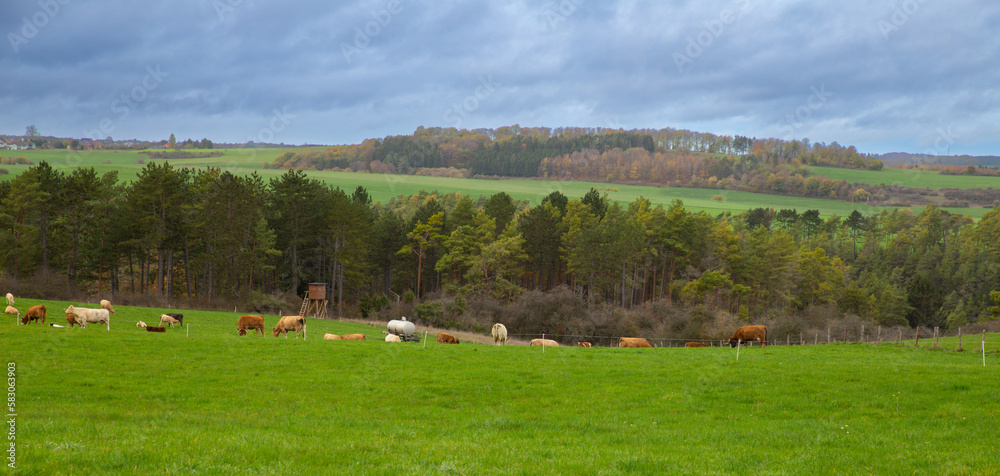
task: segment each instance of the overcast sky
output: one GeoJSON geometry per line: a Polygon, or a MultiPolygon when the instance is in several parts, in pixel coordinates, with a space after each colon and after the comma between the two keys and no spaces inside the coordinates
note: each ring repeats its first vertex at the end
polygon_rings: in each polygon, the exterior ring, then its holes
{"type": "Polygon", "coordinates": [[[675,127],[703,132],[855,144],[863,153],[897,151],[962,154],[1000,155],[1000,6],[996,0],[910,0],[548,1],[315,1],[205,0],[158,2],[67,0],[0,0],[0,133],[21,134],[33,123],[42,135],[159,140],[170,136],[226,142],[262,141],[322,144],[358,143],[366,138],[411,133],[417,127],[583,126],[633,129],[675,127]]]}

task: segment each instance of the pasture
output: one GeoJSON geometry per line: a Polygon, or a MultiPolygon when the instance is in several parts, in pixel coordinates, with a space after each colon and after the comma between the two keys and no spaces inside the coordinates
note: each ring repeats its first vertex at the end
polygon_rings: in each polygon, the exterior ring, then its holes
{"type": "Polygon", "coordinates": [[[891,185],[898,185],[915,188],[929,188],[933,189],[950,188],[968,189],[975,188],[1000,188],[1000,177],[952,175],[943,175],[936,171],[893,168],[885,168],[880,171],[876,171],[823,167],[810,166],[809,169],[816,175],[838,180],[876,185],[882,184],[891,185]]]}
{"type": "MultiPolygon", "coordinates": [[[[753,208],[796,209],[800,212],[810,209],[818,209],[824,217],[834,214],[847,217],[855,208],[867,215],[878,213],[883,208],[857,205],[842,201],[721,190],[613,184],[578,181],[552,181],[536,179],[514,179],[490,180],[325,171],[306,171],[309,176],[351,192],[358,186],[364,186],[374,201],[385,202],[398,195],[412,195],[422,190],[466,194],[472,197],[489,196],[502,191],[519,200],[528,200],[535,206],[552,191],[559,191],[571,198],[580,198],[593,187],[604,193],[612,200],[627,204],[639,197],[648,198],[652,203],[667,206],[675,199],[683,200],[685,208],[695,212],[705,211],[713,216],[723,212],[740,213],[753,208]],[[712,200],[716,196],[721,196],[723,200],[712,200]]],[[[42,160],[67,173],[77,166],[94,167],[99,174],[118,169],[120,180],[132,181],[142,169],[151,159],[135,151],[91,151],[35,150],[4,153],[5,156],[24,156],[36,163],[42,160]]],[[[169,160],[176,167],[219,167],[237,174],[249,174],[255,171],[266,181],[284,174],[287,170],[262,168],[264,163],[270,163],[284,152],[310,150],[298,148],[294,149],[220,149],[224,155],[217,157],[169,160]]],[[[945,208],[952,212],[970,215],[977,219],[990,209],[978,208],[945,208]]],[[[27,169],[29,165],[6,165],[11,174],[0,176],[0,180],[7,180],[27,169]]],[[[843,170],[815,168],[818,174],[843,170]]],[[[885,172],[863,172],[867,174],[889,173],[885,172]]]]}
{"type": "MultiPolygon", "coordinates": [[[[842,344],[742,349],[738,363],[731,348],[662,348],[642,349],[452,345],[383,342],[379,329],[334,321],[308,320],[308,340],[236,335],[236,320],[242,313],[116,307],[109,333],[102,326],[74,329],[33,325],[17,327],[8,315],[0,323],[5,361],[16,366],[16,471],[27,474],[145,474],[149,473],[368,474],[716,474],[735,473],[1000,474],[1000,355],[993,335],[984,369],[979,352],[936,351],[892,344],[842,344]],[[138,319],[149,322],[164,312],[183,312],[186,326],[155,335],[133,326],[138,319]],[[323,341],[323,333],[366,332],[367,342],[323,341]]],[[[61,310],[71,303],[47,302],[50,322],[65,323],[61,310]]],[[[19,308],[42,302],[18,298],[19,308]]],[[[277,319],[265,315],[268,332],[277,319]]]]}

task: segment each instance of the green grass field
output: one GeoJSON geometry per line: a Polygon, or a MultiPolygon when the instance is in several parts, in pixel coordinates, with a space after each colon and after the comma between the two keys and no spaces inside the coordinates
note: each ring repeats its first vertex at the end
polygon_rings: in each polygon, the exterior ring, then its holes
{"type": "MultiPolygon", "coordinates": [[[[30,474],[252,473],[257,474],[833,474],[1000,474],[1000,342],[991,334],[985,369],[978,352],[935,351],[895,345],[843,344],[742,349],[738,363],[734,348],[685,349],[542,348],[381,342],[379,330],[335,321],[308,321],[308,340],[235,335],[236,312],[183,311],[188,328],[153,334],[133,326],[136,320],[154,321],[163,310],[119,306],[109,333],[100,325],[77,329],[14,325],[12,317],[0,321],[4,360],[15,368],[15,420],[17,473],[30,474]],[[346,333],[361,329],[372,339],[366,342],[322,341],[323,332],[346,333]]],[[[67,303],[48,302],[50,322],[66,323],[61,311],[67,303]]],[[[40,302],[19,298],[19,309],[40,302]]],[[[266,316],[269,328],[276,316],[266,316]]]]}
{"type": "Polygon", "coordinates": [[[923,188],[928,187],[932,189],[951,188],[967,189],[974,188],[1000,188],[1000,177],[949,175],[943,175],[936,171],[887,168],[880,171],[873,171],[809,166],[809,169],[817,175],[828,177],[832,179],[876,185],[882,184],[891,185],[900,185],[915,188],[923,188]]]}
{"type": "MultiPolygon", "coordinates": [[[[682,199],[687,210],[705,211],[714,216],[723,212],[739,213],[753,208],[796,209],[800,212],[810,209],[818,209],[825,217],[834,214],[846,216],[856,209],[867,215],[878,213],[882,208],[857,205],[842,201],[704,189],[624,185],[576,181],[554,181],[519,179],[503,180],[486,180],[323,171],[307,171],[310,176],[352,192],[357,186],[365,187],[374,200],[385,202],[398,195],[412,195],[422,190],[466,194],[473,197],[488,196],[503,191],[515,198],[537,204],[546,196],[556,190],[572,198],[580,198],[593,187],[608,195],[610,199],[627,204],[641,196],[649,199],[654,204],[668,205],[675,199],[682,199]],[[722,195],[723,201],[712,200],[717,195],[722,195]]],[[[149,159],[135,151],[81,151],[37,150],[3,154],[7,156],[24,156],[37,163],[44,159],[54,167],[68,172],[78,166],[93,166],[99,174],[118,169],[121,180],[132,180],[145,165],[139,163],[140,158],[148,164],[149,159]]],[[[255,171],[266,181],[284,174],[286,170],[262,169],[263,163],[270,163],[278,156],[294,149],[229,149],[220,157],[170,160],[175,167],[218,167],[239,174],[248,174],[255,171]]],[[[990,209],[978,208],[945,208],[952,212],[979,218],[990,209]]],[[[26,165],[14,166],[1,166],[11,173],[0,177],[7,180],[30,167],[26,165]]],[[[869,175],[888,172],[865,172],[836,169],[812,168],[821,175],[829,171],[856,172],[869,175]]],[[[978,177],[954,177],[969,179],[978,177]]]]}

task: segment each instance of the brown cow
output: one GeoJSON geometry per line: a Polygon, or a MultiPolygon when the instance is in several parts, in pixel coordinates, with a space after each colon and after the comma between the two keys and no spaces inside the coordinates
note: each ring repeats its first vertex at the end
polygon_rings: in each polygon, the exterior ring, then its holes
{"type": "Polygon", "coordinates": [[[70,313],[66,313],[66,318],[71,328],[75,325],[77,325],[81,327],[83,327],[76,319],[75,315],[70,313]]]}
{"type": "Polygon", "coordinates": [[[341,336],[335,334],[325,333],[323,339],[326,340],[342,340],[341,336]]]}
{"type": "Polygon", "coordinates": [[[707,343],[695,342],[687,342],[684,347],[707,347],[707,343]]]}
{"type": "Polygon", "coordinates": [[[341,336],[341,340],[348,340],[365,341],[366,339],[365,334],[347,334],[341,336]]]}
{"type": "Polygon", "coordinates": [[[555,347],[559,346],[558,342],[550,339],[533,339],[529,341],[529,346],[555,347]]]}
{"type": "Polygon", "coordinates": [[[303,340],[306,338],[306,324],[303,317],[295,315],[297,316],[282,316],[272,331],[274,337],[278,337],[278,335],[283,333],[286,338],[288,331],[294,331],[297,338],[301,332],[303,340]]]}
{"type": "Polygon", "coordinates": [[[165,332],[166,327],[160,326],[147,326],[145,328],[147,332],[165,332]]]}
{"type": "Polygon", "coordinates": [[[592,347],[592,344],[589,342],[578,342],[578,346],[582,347],[586,347],[588,348],[592,347]]]}
{"type": "Polygon", "coordinates": [[[437,343],[444,344],[459,344],[459,340],[453,336],[449,334],[443,333],[438,333],[436,339],[437,343]]]}
{"type": "Polygon", "coordinates": [[[21,324],[27,324],[32,321],[40,321],[43,325],[45,322],[47,309],[46,309],[45,305],[37,305],[29,308],[25,315],[21,319],[21,324]]]}
{"type": "Polygon", "coordinates": [[[755,340],[759,341],[762,347],[766,345],[766,326],[758,325],[753,326],[745,326],[738,328],[729,341],[731,347],[736,347],[739,343],[755,340]]]}
{"type": "Polygon", "coordinates": [[[622,337],[619,341],[619,348],[652,348],[651,344],[644,338],[634,338],[622,337]]]}
{"type": "Polygon", "coordinates": [[[261,337],[263,337],[265,330],[265,321],[262,315],[243,315],[238,320],[238,335],[242,336],[247,334],[247,330],[254,330],[256,335],[258,332],[261,337]]]}

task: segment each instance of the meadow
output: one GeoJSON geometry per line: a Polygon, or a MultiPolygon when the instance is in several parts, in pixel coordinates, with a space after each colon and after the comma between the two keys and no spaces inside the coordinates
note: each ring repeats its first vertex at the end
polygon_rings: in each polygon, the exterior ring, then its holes
{"type": "Polygon", "coordinates": [[[876,171],[810,166],[809,169],[816,175],[838,180],[876,185],[882,184],[891,185],[898,185],[915,188],[929,188],[933,189],[950,188],[966,189],[977,188],[1000,188],[1000,177],[953,175],[943,175],[936,171],[893,168],[885,168],[880,171],[876,171]]]}
{"type": "MultiPolygon", "coordinates": [[[[686,209],[693,211],[705,211],[713,216],[723,212],[740,213],[753,208],[796,209],[801,212],[810,209],[818,209],[824,217],[834,214],[846,216],[856,209],[867,215],[878,213],[883,207],[873,207],[841,201],[720,190],[612,184],[580,181],[553,181],[530,179],[512,179],[490,180],[325,171],[306,171],[309,176],[349,191],[363,185],[374,200],[384,203],[399,195],[412,195],[422,190],[466,194],[474,197],[489,196],[502,191],[519,200],[527,200],[534,206],[555,190],[573,198],[581,197],[593,187],[619,203],[629,203],[640,197],[645,197],[653,203],[668,206],[675,199],[682,200],[686,209]]],[[[133,180],[150,159],[136,151],[95,151],[33,150],[34,151],[3,152],[4,156],[24,156],[36,163],[44,159],[55,168],[68,172],[79,166],[93,167],[100,174],[117,169],[121,180],[133,180]]],[[[276,157],[291,150],[300,151],[304,149],[223,149],[220,157],[169,160],[174,167],[219,167],[237,174],[249,174],[255,171],[266,181],[284,174],[287,170],[262,168],[264,163],[271,163],[276,157]]],[[[944,208],[949,211],[978,219],[990,209],[980,208],[944,208]]],[[[867,177],[885,172],[846,171],[813,167],[817,174],[857,172],[867,177]]],[[[10,174],[0,176],[0,180],[7,180],[27,169],[29,165],[5,165],[10,174]]],[[[976,179],[981,177],[940,176],[959,179],[976,179]]]]}
{"type": "MultiPolygon", "coordinates": [[[[1000,474],[1000,357],[996,335],[991,335],[984,368],[979,352],[957,352],[890,344],[835,344],[741,349],[739,360],[732,348],[533,348],[521,346],[441,345],[432,342],[389,344],[381,341],[381,329],[343,322],[308,320],[308,339],[236,336],[237,312],[184,311],[186,326],[155,335],[133,326],[136,320],[154,321],[163,310],[120,306],[108,333],[103,326],[75,329],[33,325],[19,327],[6,315],[0,323],[5,361],[16,367],[16,472],[26,474],[252,473],[257,474],[795,474],[1000,474]],[[323,341],[322,333],[366,332],[369,342],[323,341]]],[[[65,323],[61,310],[70,303],[49,301],[49,322],[65,323]]],[[[22,310],[41,301],[17,299],[22,310]]],[[[265,316],[270,329],[277,316],[265,316]]]]}

